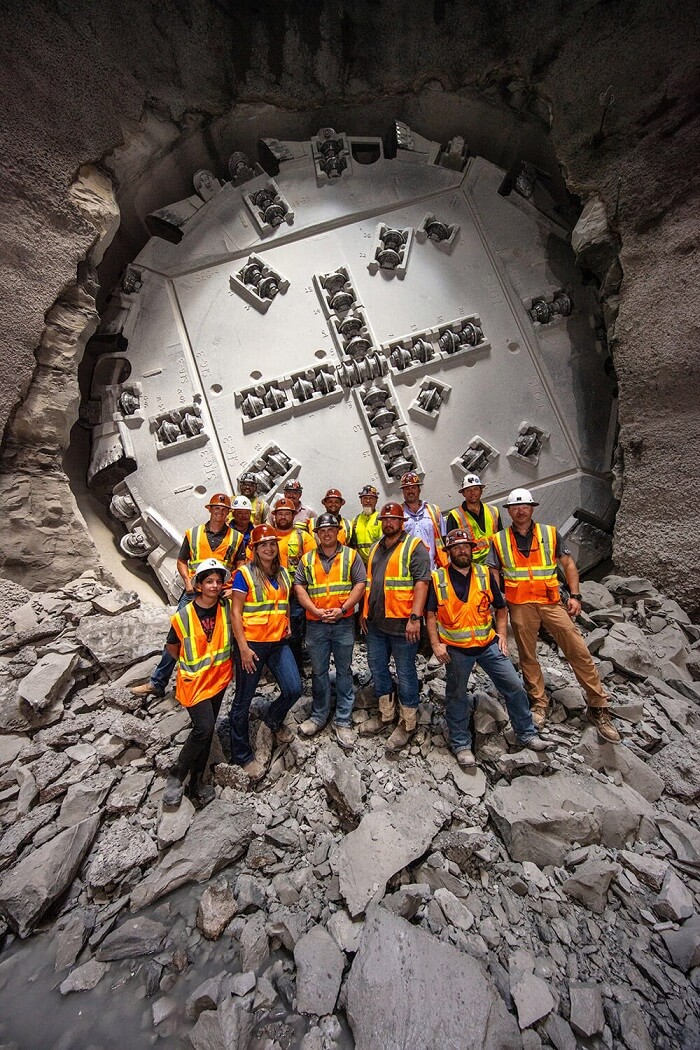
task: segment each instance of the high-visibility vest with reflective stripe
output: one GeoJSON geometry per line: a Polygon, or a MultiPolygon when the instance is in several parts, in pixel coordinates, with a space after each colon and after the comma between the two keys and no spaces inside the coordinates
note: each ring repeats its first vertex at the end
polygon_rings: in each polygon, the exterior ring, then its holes
{"type": "Polygon", "coordinates": [[[276,531],[278,542],[280,561],[292,577],[303,554],[310,550],[315,549],[315,542],[301,527],[296,526],[285,532],[276,531]]]}
{"type": "Polygon", "coordinates": [[[554,526],[534,524],[531,549],[527,557],[519,552],[512,527],[501,531],[493,537],[493,543],[501,564],[505,587],[505,597],[508,602],[514,604],[534,603],[539,604],[556,604],[560,601],[557,573],[556,550],[556,530],[554,526]]]}
{"type": "Polygon", "coordinates": [[[378,519],[378,512],[374,511],[369,515],[361,513],[356,516],[352,523],[351,539],[350,544],[357,550],[366,567],[371,548],[382,536],[381,524],[378,519]]]}
{"type": "MultiPolygon", "coordinates": [[[[309,552],[304,555],[301,562],[307,582],[307,593],[316,607],[322,609],[339,609],[354,588],[351,579],[351,568],[357,553],[346,546],[341,546],[339,553],[335,557],[326,575],[318,550],[309,552]]],[[[320,619],[306,610],[306,618],[315,621],[320,619]]],[[[353,607],[343,614],[350,618],[353,614],[353,607]]]]}
{"type": "Polygon", "coordinates": [[[246,564],[240,570],[249,587],[244,601],[242,616],[245,637],[247,641],[273,642],[282,640],[288,635],[289,615],[289,596],[291,585],[290,576],[285,568],[281,567],[277,578],[278,588],[273,587],[272,583],[266,578],[262,586],[256,582],[250,565],[246,564]]]}
{"type": "MultiPolygon", "coordinates": [[[[386,564],[384,579],[384,596],[385,618],[408,618],[412,612],[414,583],[410,570],[411,557],[418,545],[424,545],[419,538],[406,535],[393,549],[386,564]]],[[[372,565],[376,550],[376,545],[370,553],[367,568],[367,576],[364,609],[364,616],[368,614],[372,575],[372,565]]]]}
{"type": "Polygon", "coordinates": [[[179,703],[186,707],[192,706],[219,693],[231,682],[233,675],[231,656],[231,639],[230,606],[228,601],[222,599],[216,607],[215,624],[211,640],[207,639],[200,620],[194,608],[194,602],[190,602],[172,617],[171,623],[180,641],[175,694],[179,703]]]}
{"type": "Polygon", "coordinates": [[[229,570],[233,569],[238,551],[243,541],[243,536],[229,525],[220,543],[215,549],[211,548],[207,537],[205,525],[199,525],[186,531],[186,536],[190,549],[190,558],[188,562],[188,568],[190,575],[194,574],[197,565],[202,561],[209,558],[215,558],[226,566],[229,570]]]}
{"type": "Polygon", "coordinates": [[[490,546],[490,540],[495,534],[499,513],[498,508],[494,505],[482,503],[484,514],[484,528],[482,529],[476,518],[461,506],[454,509],[451,513],[458,523],[458,527],[471,531],[475,539],[479,542],[472,555],[473,562],[480,563],[487,558],[490,546]]]}
{"type": "Polygon", "coordinates": [[[468,597],[466,601],[461,601],[456,594],[447,568],[439,568],[433,571],[432,578],[438,605],[436,616],[438,636],[443,643],[461,648],[475,647],[488,645],[496,637],[492,622],[491,605],[493,598],[490,583],[490,573],[486,567],[473,565],[468,597]]]}
{"type": "MultiPolygon", "coordinates": [[[[340,517],[340,528],[338,531],[338,542],[343,545],[347,545],[350,539],[352,526],[350,520],[346,518],[340,517]]],[[[314,517],[309,519],[307,524],[309,533],[313,536],[318,547],[318,542],[315,536],[315,528],[317,519],[314,517]]]]}
{"type": "Polygon", "coordinates": [[[254,526],[259,524],[266,523],[269,518],[270,508],[267,502],[257,495],[251,502],[251,518],[254,526]]]}

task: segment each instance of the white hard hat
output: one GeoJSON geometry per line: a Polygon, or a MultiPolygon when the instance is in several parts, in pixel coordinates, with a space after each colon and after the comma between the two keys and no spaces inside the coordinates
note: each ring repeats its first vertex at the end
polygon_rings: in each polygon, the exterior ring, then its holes
{"type": "Polygon", "coordinates": [[[223,574],[223,582],[227,583],[231,576],[230,571],[219,561],[213,557],[204,560],[198,563],[192,578],[195,581],[200,577],[217,570],[223,574]]]}
{"type": "Polygon", "coordinates": [[[477,486],[484,488],[483,483],[478,475],[473,473],[469,473],[464,478],[460,491],[462,491],[466,488],[477,486]]]}
{"type": "Polygon", "coordinates": [[[245,510],[252,511],[252,506],[250,501],[246,496],[239,495],[233,500],[232,507],[233,510],[245,510]]]}
{"type": "Polygon", "coordinates": [[[532,494],[528,489],[522,488],[516,488],[510,492],[507,499],[504,504],[505,507],[517,505],[523,505],[538,506],[539,504],[534,498],[532,494]]]}

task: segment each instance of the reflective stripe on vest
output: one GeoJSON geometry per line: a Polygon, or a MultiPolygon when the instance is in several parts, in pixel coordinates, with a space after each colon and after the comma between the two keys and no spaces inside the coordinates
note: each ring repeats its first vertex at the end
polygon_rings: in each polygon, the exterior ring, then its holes
{"type": "Polygon", "coordinates": [[[495,637],[490,606],[493,598],[490,583],[490,574],[488,569],[482,566],[473,565],[467,601],[461,601],[457,596],[446,568],[439,568],[433,571],[432,578],[437,598],[438,608],[436,615],[438,635],[443,643],[457,647],[465,648],[488,645],[495,637]]]}
{"type": "MultiPolygon", "coordinates": [[[[424,545],[421,539],[407,535],[393,549],[386,564],[384,580],[385,618],[407,618],[412,613],[414,582],[410,572],[411,557],[418,545],[424,545]]],[[[376,550],[376,545],[372,550],[368,561],[364,613],[366,617],[369,607],[369,596],[371,588],[372,565],[376,550]]]]}
{"type": "Polygon", "coordinates": [[[440,567],[446,567],[449,563],[449,556],[444,547],[443,539],[440,530],[440,508],[436,505],[425,503],[425,508],[433,526],[435,537],[435,562],[440,567]]]}
{"type": "Polygon", "coordinates": [[[251,517],[253,526],[266,522],[269,516],[269,505],[261,497],[255,496],[252,502],[251,511],[251,517]]]}
{"type": "Polygon", "coordinates": [[[194,608],[194,603],[190,602],[172,617],[171,623],[180,641],[176,687],[176,699],[184,706],[188,707],[217,694],[229,684],[233,676],[231,657],[231,632],[229,602],[221,600],[216,608],[215,624],[212,639],[208,641],[200,620],[194,608]]]}
{"type": "MultiPolygon", "coordinates": [[[[338,542],[342,545],[348,545],[350,539],[352,526],[350,521],[346,518],[340,517],[340,527],[338,531],[338,542]]],[[[316,518],[310,518],[308,521],[308,531],[313,537],[318,547],[318,541],[315,536],[316,518]]]]}
{"type": "Polygon", "coordinates": [[[281,566],[277,580],[279,586],[275,589],[267,578],[262,586],[256,581],[250,565],[246,564],[240,570],[249,588],[243,605],[242,618],[245,636],[247,641],[278,641],[286,637],[289,620],[289,595],[291,584],[289,573],[281,566]]]}
{"type": "MultiPolygon", "coordinates": [[[[336,609],[343,605],[353,588],[351,580],[351,569],[356,554],[348,546],[342,546],[340,556],[336,556],[331,564],[328,574],[325,573],[318,550],[309,552],[304,555],[301,562],[307,581],[307,592],[316,607],[323,609],[336,609]]],[[[307,610],[306,615],[308,619],[319,620],[307,610]]],[[[351,609],[343,615],[348,618],[354,614],[351,609]]]]}
{"type": "Polygon", "coordinates": [[[224,564],[230,571],[234,567],[235,557],[243,538],[241,534],[229,526],[222,540],[216,548],[212,550],[207,537],[205,525],[199,525],[186,531],[186,536],[190,549],[190,558],[188,562],[188,571],[193,575],[197,565],[202,561],[209,558],[215,558],[224,564]]]}
{"type": "Polygon", "coordinates": [[[514,604],[536,603],[541,604],[556,604],[559,600],[559,593],[556,558],[556,528],[550,525],[541,526],[536,523],[533,528],[532,545],[528,556],[522,555],[518,549],[512,527],[501,531],[492,538],[501,564],[505,585],[505,599],[514,604]]]}
{"type": "Polygon", "coordinates": [[[479,563],[484,561],[488,555],[490,540],[494,536],[499,513],[497,506],[481,503],[484,510],[484,528],[482,529],[478,521],[469,511],[465,511],[463,507],[457,507],[452,512],[460,527],[472,532],[475,539],[480,542],[473,552],[473,561],[479,563]]]}
{"type": "Polygon", "coordinates": [[[287,569],[292,577],[303,554],[313,545],[311,540],[301,527],[295,526],[290,530],[283,533],[277,532],[281,563],[287,569]]]}
{"type": "Polygon", "coordinates": [[[371,547],[382,537],[381,525],[378,519],[378,512],[374,511],[369,515],[361,514],[357,515],[352,524],[352,538],[351,543],[358,552],[366,566],[371,547]]]}

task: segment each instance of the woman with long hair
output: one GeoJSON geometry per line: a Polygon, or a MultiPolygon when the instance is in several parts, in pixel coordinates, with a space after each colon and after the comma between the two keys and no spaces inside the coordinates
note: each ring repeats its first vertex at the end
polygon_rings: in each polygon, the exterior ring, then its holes
{"type": "Polygon", "coordinates": [[[283,724],[287,714],[301,696],[302,686],[300,675],[289,644],[289,603],[291,584],[288,572],[280,563],[278,543],[275,528],[262,523],[252,530],[250,541],[252,560],[237,571],[232,584],[231,621],[235,642],[233,652],[236,680],[235,696],[230,712],[231,762],[240,766],[253,782],[265,774],[265,766],[256,759],[251,748],[249,736],[249,708],[263,670],[266,666],[279,685],[280,694],[269,706],[263,718],[278,743],[290,743],[296,735],[283,724]]]}
{"type": "Polygon", "coordinates": [[[176,612],[171,621],[171,628],[166,641],[166,649],[177,661],[176,698],[187,710],[193,727],[169,774],[163,796],[163,804],[171,808],[180,804],[184,791],[184,782],[189,774],[188,792],[193,801],[203,805],[214,798],[214,789],[203,781],[217,718],[225,690],[232,679],[231,647],[232,643],[229,602],[222,597],[222,590],[230,578],[230,571],[216,559],[208,558],[198,565],[193,577],[194,599],[176,612]]]}

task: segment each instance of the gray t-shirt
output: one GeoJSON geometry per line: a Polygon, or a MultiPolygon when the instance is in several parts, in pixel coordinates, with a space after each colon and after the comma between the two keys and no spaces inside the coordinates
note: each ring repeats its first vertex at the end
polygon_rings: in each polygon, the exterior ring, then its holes
{"type": "MultiPolygon", "coordinates": [[[[357,552],[353,551],[354,557],[352,560],[350,568],[350,578],[353,589],[356,584],[366,581],[366,570],[361,558],[357,552]]],[[[339,543],[334,553],[329,556],[325,555],[320,547],[314,552],[319,556],[324,572],[328,573],[335,558],[338,557],[343,548],[339,543]]],[[[296,569],[293,583],[307,588],[309,580],[301,560],[296,569]]]]}
{"type": "MultiPolygon", "coordinates": [[[[377,628],[387,634],[402,635],[406,631],[407,618],[389,618],[385,616],[385,602],[384,581],[387,563],[396,546],[387,548],[384,538],[376,544],[372,558],[372,576],[368,610],[368,620],[377,628]]],[[[411,556],[409,568],[414,583],[426,581],[431,579],[430,555],[422,541],[416,547],[411,556]]]]}

